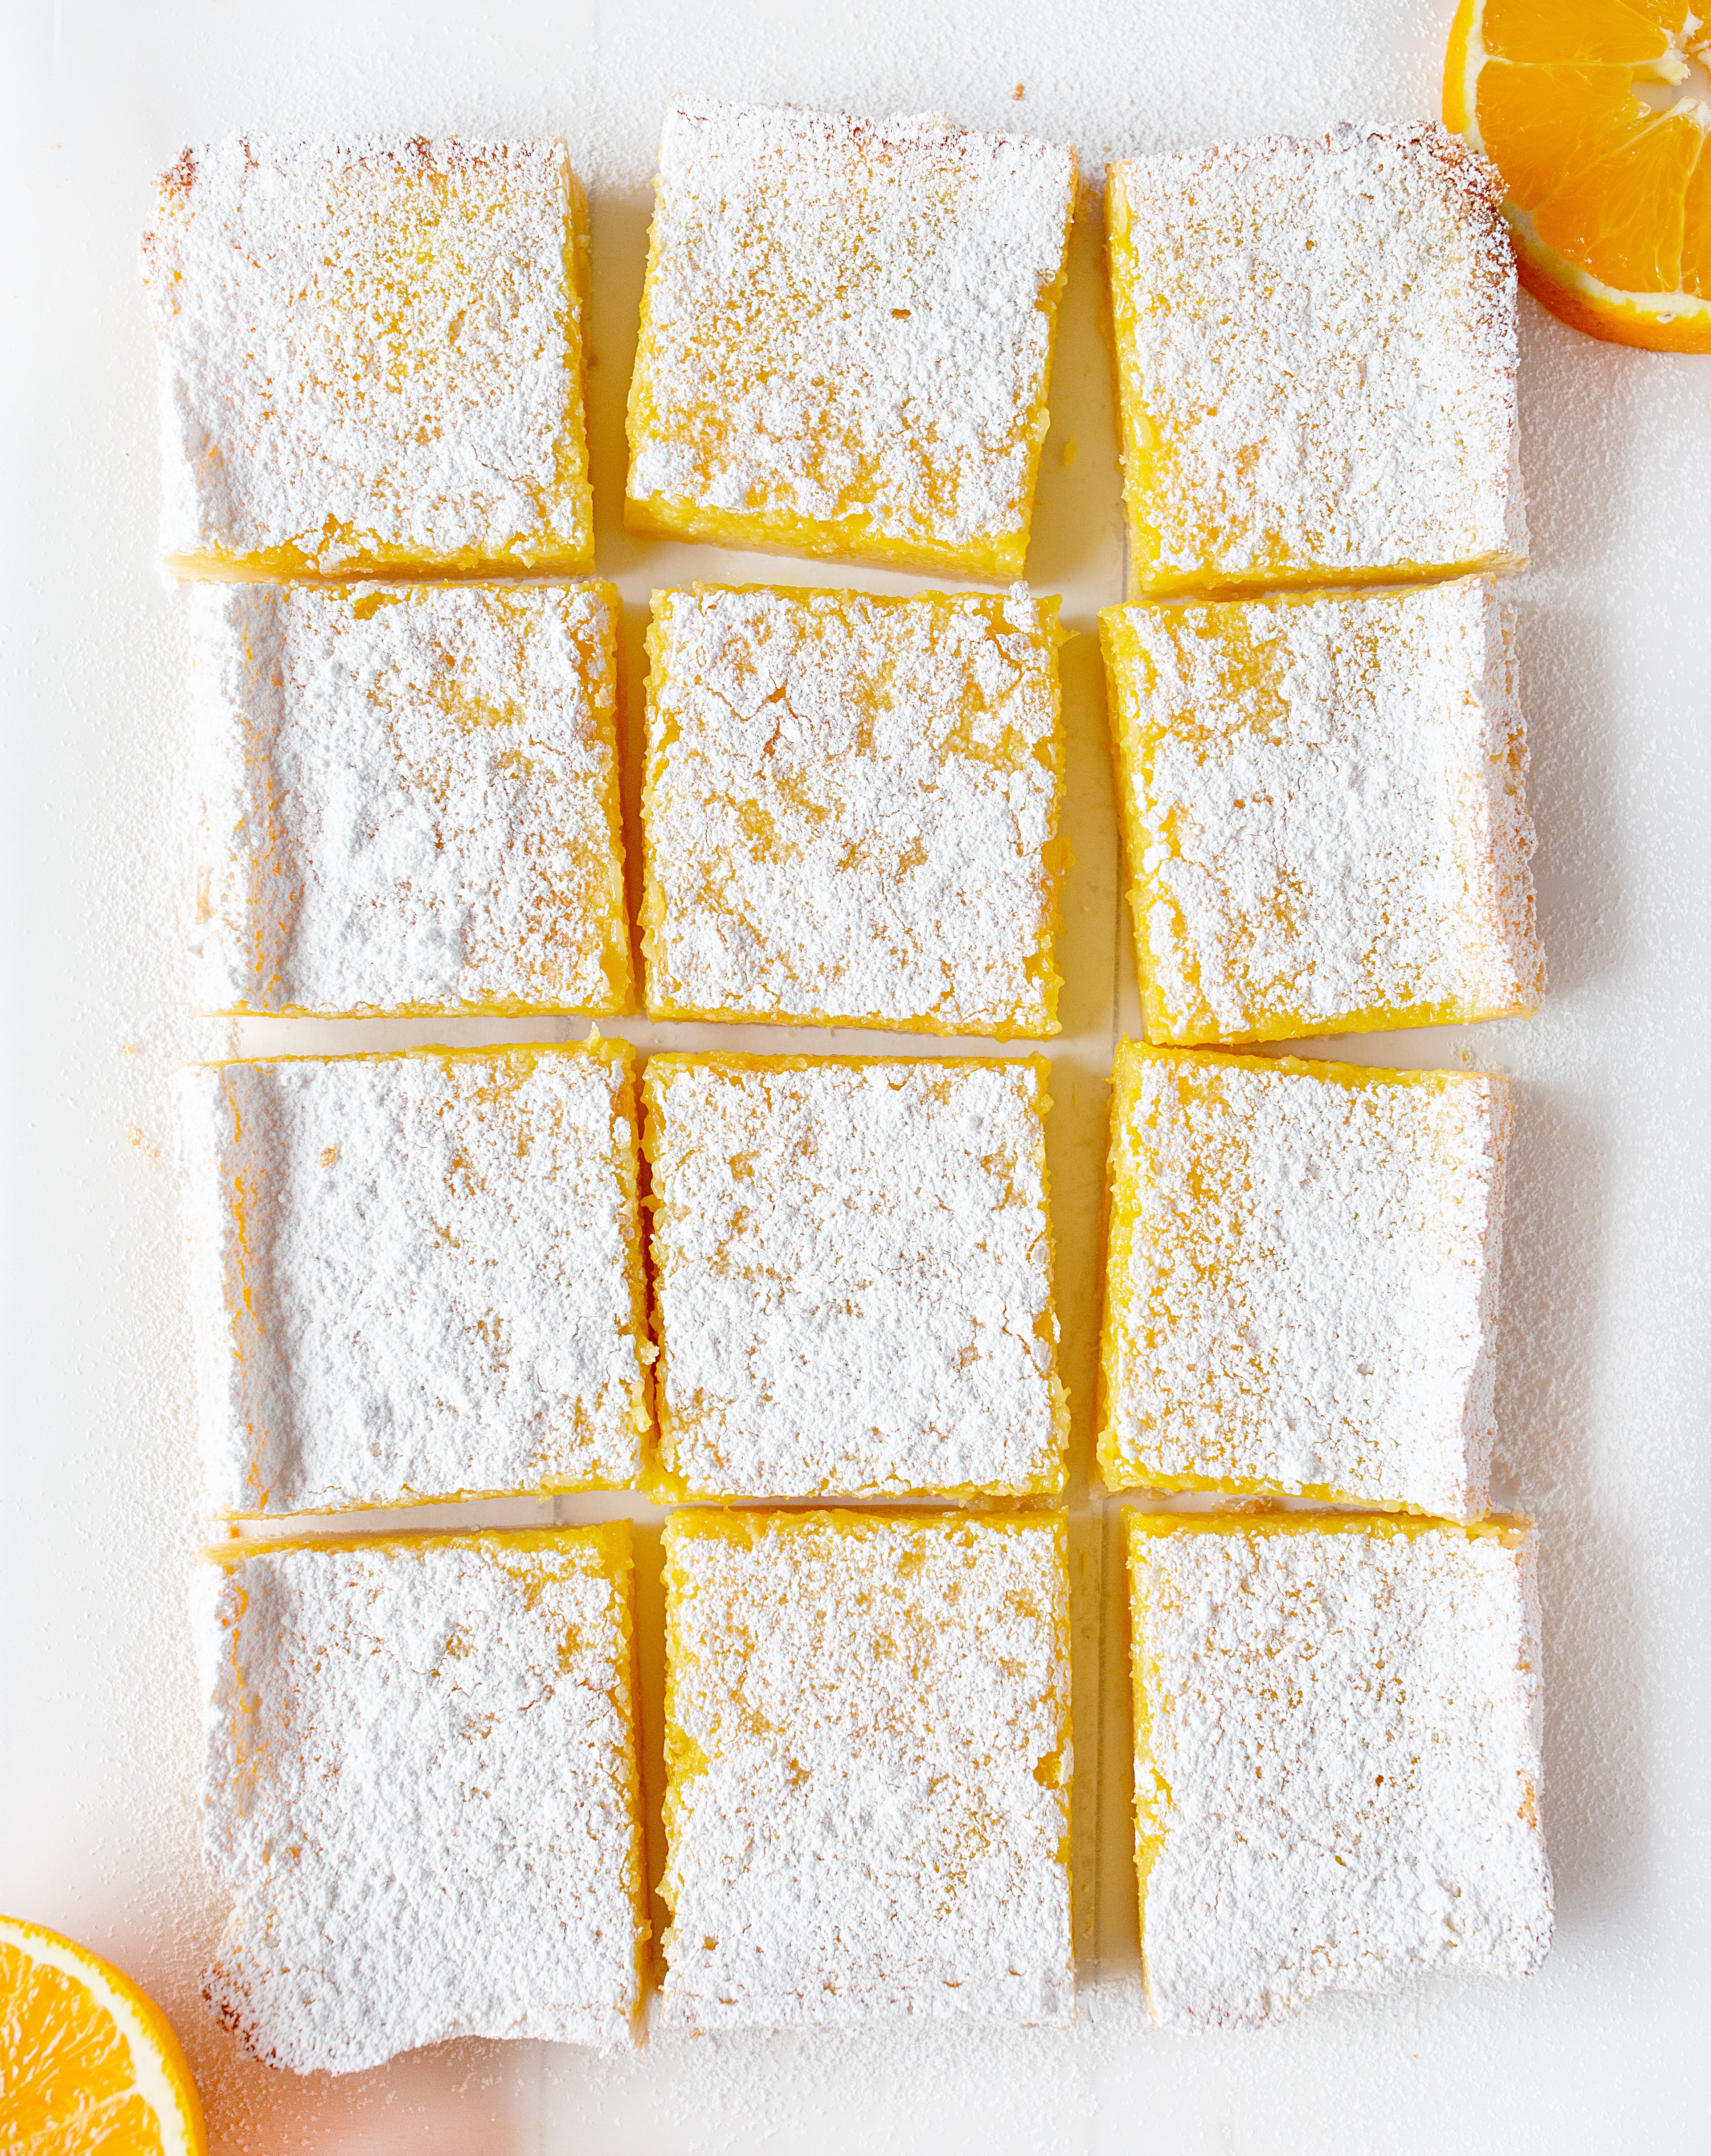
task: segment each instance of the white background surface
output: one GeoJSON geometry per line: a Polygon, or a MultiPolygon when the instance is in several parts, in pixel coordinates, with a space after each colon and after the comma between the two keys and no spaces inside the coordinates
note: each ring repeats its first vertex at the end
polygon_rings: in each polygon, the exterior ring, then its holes
{"type": "MultiPolygon", "coordinates": [[[[733,574],[909,589],[921,580],[624,540],[620,413],[640,287],[653,146],[675,90],[883,112],[938,110],[1076,143],[1096,182],[1107,154],[1435,110],[1450,0],[868,0],[868,5],[719,4],[719,0],[10,5],[1,61],[4,1525],[0,1525],[0,1907],[69,1931],[118,1958],[167,2006],[197,2065],[217,2149],[1651,2152],[1711,2148],[1705,2071],[1708,1557],[1704,1469],[1711,362],[1625,352],[1575,336],[1523,301],[1524,456],[1535,565],[1517,585],[1542,918],[1553,972],[1544,1012],[1531,1024],[1367,1037],[1345,1051],[1369,1062],[1482,1065],[1518,1080],[1498,1390],[1500,1496],[1539,1517],[1545,1535],[1547,1822],[1558,1883],[1559,1937],[1545,1971],[1528,1984],[1438,1980],[1388,1999],[1322,2001],[1297,2024],[1255,2036],[1192,2040],[1150,2031],[1139,2007],[1128,1860],[1127,1711],[1111,1512],[1077,1477],[1076,1862],[1081,2025],[1075,2031],[662,2041],[616,2064],[562,2048],[460,2044],[342,2082],[295,2079],[244,2062],[206,2018],[198,1974],[219,1916],[196,1861],[196,1709],[180,1583],[200,1538],[180,1306],[167,1070],[185,1056],[297,1046],[580,1035],[580,1025],[225,1027],[185,1004],[186,906],[182,630],[154,566],[153,358],[134,264],[152,177],[185,144],[233,130],[563,132],[591,189],[594,276],[593,449],[602,572],[624,588],[634,693],[651,585],[733,574]]],[[[1121,537],[1107,362],[1098,331],[1100,254],[1092,209],[1077,228],[1030,574],[1065,597],[1071,840],[1052,1139],[1067,1375],[1085,1457],[1094,1327],[1097,1188],[1112,1043],[1131,1016],[1094,609],[1120,594],[1121,537]]],[[[624,1025],[639,1042],[711,1039],[706,1029],[624,1025]]],[[[743,1045],[830,1045],[826,1036],[748,1032],[743,1045]]]]}

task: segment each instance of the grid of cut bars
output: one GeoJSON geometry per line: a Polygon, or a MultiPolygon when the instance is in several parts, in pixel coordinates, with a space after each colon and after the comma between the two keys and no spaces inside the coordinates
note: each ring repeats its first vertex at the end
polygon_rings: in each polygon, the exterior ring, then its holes
{"type": "MultiPolygon", "coordinates": [[[[1148,1997],[1160,2022],[1243,2026],[1432,1967],[1527,1973],[1549,1943],[1549,1882],[1538,1822],[1534,1537],[1486,1514],[1508,1089],[1502,1079],[1207,1052],[1207,1047],[1529,1012],[1540,995],[1511,618],[1487,581],[1525,553],[1514,427],[1513,276],[1484,162],[1429,126],[1235,146],[1112,167],[1107,211],[1133,601],[1102,616],[1146,1035],[1117,1057],[1097,1455],[1107,1486],[1365,1507],[1362,1517],[1129,1515],[1138,1828],[1148,1997]]],[[[234,1521],[600,1489],[695,1502],[667,1527],[665,2023],[691,2028],[1071,2018],[1067,1406],[1056,1358],[1042,1060],[655,1053],[589,1044],[228,1062],[182,1075],[200,1422],[212,1504],[234,1521]]],[[[194,588],[198,779],[198,958],[206,1007],[236,1014],[626,1015],[635,998],[618,773],[619,597],[593,567],[584,400],[585,213],[562,143],[217,145],[166,174],[143,259],[163,357],[167,557],[194,588]]],[[[285,2065],[347,2070],[463,2033],[633,2041],[648,1977],[629,1527],[234,1539],[200,1573],[210,1867],[234,1899],[208,1995],[252,2049],[285,2065]]],[[[1063,743],[1052,598],[700,585],[654,595],[640,941],[650,1016],[1032,1040],[1056,1033],[1063,743]]],[[[629,424],[631,531],[1012,578],[1023,568],[1076,173],[1070,150],[954,126],[681,102],[667,115],[629,424]]]]}

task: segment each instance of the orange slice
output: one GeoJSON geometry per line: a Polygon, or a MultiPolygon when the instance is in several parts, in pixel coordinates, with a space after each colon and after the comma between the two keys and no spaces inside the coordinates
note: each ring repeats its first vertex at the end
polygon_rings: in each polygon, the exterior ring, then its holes
{"type": "Polygon", "coordinates": [[[1711,29],[1683,0],[1461,0],[1446,54],[1445,123],[1493,159],[1503,177],[1521,283],[1560,318],[1606,341],[1660,350],[1711,352],[1711,29]]]}
{"type": "Polygon", "coordinates": [[[0,1917],[0,2142],[43,2156],[204,2156],[207,2145],[200,2105],[184,2054],[164,2016],[138,1986],[116,1968],[68,1938],[18,1920],[0,1917]]]}

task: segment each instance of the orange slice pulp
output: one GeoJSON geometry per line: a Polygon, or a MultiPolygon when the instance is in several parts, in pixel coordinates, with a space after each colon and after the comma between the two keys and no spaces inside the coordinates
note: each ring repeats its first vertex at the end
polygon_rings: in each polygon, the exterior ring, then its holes
{"type": "Polygon", "coordinates": [[[203,2156],[207,2146],[200,2105],[185,2056],[166,2018],[144,1992],[119,1969],[66,1938],[19,1920],[0,1917],[0,2142],[43,2156],[203,2156]]]}
{"type": "Polygon", "coordinates": [[[1687,0],[1461,0],[1446,54],[1445,124],[1492,158],[1503,177],[1521,283],[1560,318],[1605,340],[1658,350],[1711,352],[1711,25],[1693,15],[1687,0]]]}

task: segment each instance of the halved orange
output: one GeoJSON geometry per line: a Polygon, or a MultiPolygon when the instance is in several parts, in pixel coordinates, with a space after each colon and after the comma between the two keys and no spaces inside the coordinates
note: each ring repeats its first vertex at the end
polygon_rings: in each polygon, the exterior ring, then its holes
{"type": "Polygon", "coordinates": [[[184,2054],[165,2017],[139,1987],[117,1968],[66,1938],[27,1922],[0,1917],[0,2145],[45,2156],[203,2156],[207,2145],[200,2105],[184,2054]]]}
{"type": "Polygon", "coordinates": [[[1711,30],[1683,0],[1461,0],[1446,54],[1445,124],[1490,157],[1503,176],[1521,282],[1560,318],[1605,340],[1659,350],[1711,352],[1711,95],[1704,70],[1711,53],[1711,30]]]}

